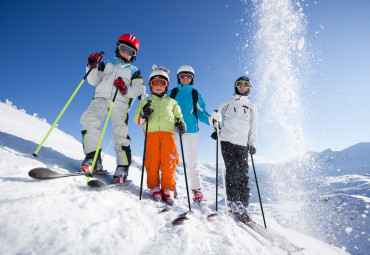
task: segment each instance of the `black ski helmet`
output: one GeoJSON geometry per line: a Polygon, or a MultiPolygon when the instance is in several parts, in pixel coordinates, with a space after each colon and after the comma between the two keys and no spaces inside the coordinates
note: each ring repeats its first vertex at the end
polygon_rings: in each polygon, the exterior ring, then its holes
{"type": "Polygon", "coordinates": [[[239,95],[246,96],[248,95],[250,91],[250,87],[252,86],[252,84],[249,78],[245,76],[242,76],[240,77],[236,80],[234,85],[235,93],[235,94],[239,95]],[[241,94],[236,86],[237,82],[239,82],[240,81],[246,81],[250,83],[250,86],[243,94],[241,94]]]}

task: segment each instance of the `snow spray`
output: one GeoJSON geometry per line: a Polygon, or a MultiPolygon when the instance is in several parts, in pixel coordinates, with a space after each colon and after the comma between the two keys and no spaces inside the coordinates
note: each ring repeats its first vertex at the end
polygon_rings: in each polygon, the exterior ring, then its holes
{"type": "Polygon", "coordinates": [[[302,126],[303,118],[303,111],[301,97],[302,77],[301,66],[305,64],[305,43],[306,23],[302,8],[299,7],[299,2],[288,0],[253,0],[255,8],[254,15],[254,24],[256,28],[253,40],[253,46],[255,57],[255,75],[254,80],[258,87],[256,85],[256,100],[260,115],[259,126],[259,131],[264,138],[269,141],[271,153],[280,158],[288,158],[302,153],[304,138],[302,126]]]}
{"type": "MultiPolygon", "coordinates": [[[[264,199],[272,201],[274,205],[279,209],[288,206],[293,218],[298,214],[305,199],[306,194],[301,176],[305,171],[301,166],[300,159],[303,154],[304,133],[303,135],[304,110],[302,96],[305,79],[305,71],[307,67],[307,55],[305,41],[307,22],[301,6],[302,1],[286,0],[253,0],[244,2],[246,15],[252,17],[252,37],[248,43],[252,49],[248,65],[254,70],[251,76],[253,84],[251,97],[256,104],[258,109],[259,121],[257,151],[261,151],[271,159],[285,160],[295,157],[291,162],[270,167],[264,181],[262,177],[261,188],[270,189],[271,196],[264,199]]],[[[293,228],[295,223],[291,221],[293,228]]],[[[264,193],[262,189],[262,198],[264,193]]]]}

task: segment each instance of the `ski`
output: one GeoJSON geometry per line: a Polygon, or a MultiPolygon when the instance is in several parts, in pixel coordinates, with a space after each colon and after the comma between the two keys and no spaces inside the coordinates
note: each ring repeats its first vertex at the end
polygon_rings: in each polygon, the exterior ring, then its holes
{"type": "Polygon", "coordinates": [[[127,186],[130,182],[131,184],[132,180],[128,180],[124,183],[115,183],[107,184],[104,182],[98,179],[95,179],[91,180],[87,183],[89,187],[97,189],[104,189],[116,187],[123,186],[127,186]]]}
{"type": "Polygon", "coordinates": [[[219,215],[216,213],[212,213],[207,215],[207,220],[209,221],[213,221],[215,218],[216,217],[219,215]]]}
{"type": "MultiPolygon", "coordinates": [[[[63,173],[52,170],[48,168],[44,168],[40,167],[41,168],[35,168],[29,171],[28,174],[30,177],[35,179],[42,180],[52,179],[59,178],[77,176],[86,176],[86,173],[82,172],[68,173],[63,173]]],[[[95,173],[93,174],[100,175],[105,175],[107,174],[106,171],[103,173],[95,173]]]]}
{"type": "Polygon", "coordinates": [[[172,221],[172,225],[181,225],[185,224],[186,221],[189,220],[188,215],[191,215],[195,212],[191,211],[188,211],[184,213],[178,215],[177,218],[172,221]]]}
{"type": "MultiPolygon", "coordinates": [[[[206,215],[206,219],[211,222],[212,221],[214,221],[216,216],[218,216],[217,212],[212,212],[212,210],[210,210],[206,201],[207,200],[197,201],[193,200],[193,202],[196,208],[199,207],[200,209],[200,213],[206,215]]],[[[176,217],[172,222],[173,225],[182,225],[191,218],[188,217],[188,215],[193,215],[194,213],[194,211],[188,211],[186,212],[181,214],[176,217]]]]}
{"type": "Polygon", "coordinates": [[[231,211],[228,212],[235,217],[238,220],[243,223],[251,229],[269,241],[276,245],[280,248],[285,251],[289,254],[303,250],[303,248],[297,246],[289,241],[284,237],[277,234],[267,229],[263,226],[259,224],[252,220],[248,221],[241,216],[231,211]]]}
{"type": "Polygon", "coordinates": [[[55,171],[52,170],[48,168],[35,168],[31,170],[28,173],[29,176],[35,179],[43,180],[50,179],[60,178],[74,176],[85,176],[85,173],[80,172],[72,173],[62,173],[55,171]]]}

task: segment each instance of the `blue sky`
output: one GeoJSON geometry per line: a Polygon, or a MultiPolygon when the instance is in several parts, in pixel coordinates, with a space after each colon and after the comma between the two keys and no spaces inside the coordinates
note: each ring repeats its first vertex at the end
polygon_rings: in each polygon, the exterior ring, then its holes
{"type": "MultiPolygon", "coordinates": [[[[114,57],[115,42],[122,33],[132,33],[140,40],[140,49],[135,65],[140,69],[146,85],[153,64],[163,65],[170,70],[170,88],[176,86],[176,69],[183,64],[193,65],[196,73],[195,86],[203,96],[209,112],[217,108],[222,101],[232,97],[234,80],[247,71],[254,85],[251,95],[252,101],[257,101],[257,92],[261,87],[256,75],[255,61],[257,56],[253,43],[255,21],[252,17],[253,5],[251,1],[99,1],[1,1],[0,14],[2,60],[0,66],[2,76],[0,100],[8,99],[31,114],[35,113],[52,123],[84,75],[87,57],[94,51],[106,51],[105,59],[114,57]]],[[[305,150],[319,151],[329,148],[340,150],[359,142],[370,141],[370,102],[369,98],[370,62],[370,2],[366,0],[333,0],[309,1],[293,1],[302,5],[306,21],[305,48],[309,56],[308,67],[300,72],[301,100],[304,110],[302,118],[305,150]]],[[[59,128],[81,140],[79,118],[93,97],[94,87],[85,82],[59,122],[59,128]]],[[[200,123],[199,161],[204,162],[215,162],[215,142],[209,138],[210,127],[200,123]]],[[[272,141],[263,136],[265,126],[261,121],[256,155],[267,160],[289,156],[284,154],[276,155],[271,146],[272,141]]],[[[139,102],[135,102],[131,111],[129,125],[133,154],[141,157],[143,148],[143,130],[132,122],[132,116],[139,102]]],[[[111,130],[109,126],[104,140],[103,152],[111,139],[111,130]]],[[[261,112],[269,110],[269,105],[258,105],[261,112]]]]}

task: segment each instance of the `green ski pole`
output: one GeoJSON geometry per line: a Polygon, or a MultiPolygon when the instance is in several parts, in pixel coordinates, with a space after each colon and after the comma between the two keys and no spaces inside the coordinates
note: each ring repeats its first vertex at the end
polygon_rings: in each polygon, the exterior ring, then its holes
{"type": "Polygon", "coordinates": [[[94,66],[99,62],[102,57],[102,56],[104,53],[102,50],[99,55],[99,57],[95,62],[90,68],[83,78],[82,80],[73,93],[56,119],[53,124],[50,128],[40,144],[36,150],[33,154],[34,157],[37,157],[37,154],[50,134],[67,108],[74,97],[75,96],[87,77],[90,73],[94,66]]]}
{"type": "MultiPolygon", "coordinates": [[[[99,153],[102,142],[105,132],[113,107],[119,88],[117,86],[117,88],[110,106],[102,132],[101,137],[100,135],[100,140],[99,140],[97,148],[95,152],[93,160],[90,171],[88,175],[87,184],[89,181],[90,177],[92,177],[92,173],[95,166],[96,161],[99,153]]],[[[120,77],[119,77],[117,78],[122,78],[120,77]]]]}

